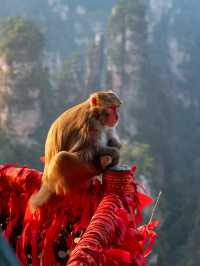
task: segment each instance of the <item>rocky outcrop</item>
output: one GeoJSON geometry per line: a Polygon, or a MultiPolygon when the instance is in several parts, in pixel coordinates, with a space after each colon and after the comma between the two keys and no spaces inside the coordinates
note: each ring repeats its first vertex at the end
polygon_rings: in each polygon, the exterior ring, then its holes
{"type": "Polygon", "coordinates": [[[108,86],[111,86],[122,98],[125,102],[123,109],[122,115],[124,123],[123,124],[122,129],[127,136],[135,136],[138,132],[139,126],[135,114],[144,108],[144,99],[141,92],[143,85],[143,74],[145,54],[146,37],[147,39],[146,31],[145,12],[144,5],[138,1],[131,3],[131,0],[126,2],[122,3],[113,8],[109,24],[108,37],[108,51],[107,78],[108,86]],[[140,8],[141,12],[137,12],[140,8]],[[127,122],[131,120],[131,123],[127,122]],[[136,10],[134,9],[136,5],[136,10]]]}
{"type": "Polygon", "coordinates": [[[43,117],[42,104],[44,101],[44,91],[42,91],[42,84],[45,80],[46,75],[45,70],[41,64],[41,52],[40,47],[41,35],[39,31],[35,26],[28,22],[19,18],[6,20],[2,27],[6,29],[4,34],[1,35],[0,54],[0,92],[1,96],[0,107],[0,123],[1,127],[6,133],[12,143],[22,143],[29,146],[37,141],[34,136],[36,130],[38,130],[38,127],[43,126],[43,117]]]}
{"type": "Polygon", "coordinates": [[[105,57],[104,52],[105,51],[104,44],[104,37],[103,33],[100,32],[96,34],[95,39],[88,48],[87,57],[86,55],[85,74],[85,84],[86,88],[90,91],[95,90],[99,90],[102,86],[103,84],[104,64],[105,57]]]}

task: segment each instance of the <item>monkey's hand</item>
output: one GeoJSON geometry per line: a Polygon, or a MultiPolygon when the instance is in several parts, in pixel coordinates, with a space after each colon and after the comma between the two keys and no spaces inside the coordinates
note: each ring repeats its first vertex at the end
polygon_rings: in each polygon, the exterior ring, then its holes
{"type": "Polygon", "coordinates": [[[100,161],[101,163],[101,158],[105,156],[108,156],[112,158],[112,162],[106,166],[110,165],[108,166],[113,166],[117,164],[118,164],[120,156],[119,149],[118,149],[114,147],[103,147],[105,148],[101,148],[100,152],[99,150],[99,155],[100,161]]]}
{"type": "Polygon", "coordinates": [[[104,169],[109,165],[112,163],[112,157],[108,155],[104,155],[106,156],[101,156],[100,159],[100,164],[102,168],[103,169],[104,169]]]}

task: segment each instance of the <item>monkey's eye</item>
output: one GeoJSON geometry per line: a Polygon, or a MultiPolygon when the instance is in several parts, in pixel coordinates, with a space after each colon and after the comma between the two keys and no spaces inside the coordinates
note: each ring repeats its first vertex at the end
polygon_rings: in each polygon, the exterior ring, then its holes
{"type": "Polygon", "coordinates": [[[115,105],[116,106],[111,106],[110,108],[114,113],[119,112],[119,107],[115,105]]]}

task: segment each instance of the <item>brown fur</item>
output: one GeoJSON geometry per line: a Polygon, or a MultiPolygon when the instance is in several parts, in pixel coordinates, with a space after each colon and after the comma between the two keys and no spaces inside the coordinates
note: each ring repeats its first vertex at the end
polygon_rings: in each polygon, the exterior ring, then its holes
{"type": "Polygon", "coordinates": [[[119,157],[119,149],[120,145],[117,139],[115,140],[114,136],[110,136],[105,147],[101,147],[100,140],[104,127],[102,126],[101,119],[106,120],[106,108],[114,105],[118,107],[121,103],[118,97],[112,92],[101,91],[92,94],[88,100],[69,109],[59,116],[52,124],[48,133],[45,148],[45,166],[42,181],[42,185],[40,191],[31,197],[31,202],[33,206],[37,207],[45,203],[52,193],[63,194],[67,193],[75,186],[77,186],[86,179],[102,172],[103,169],[101,157],[109,155],[111,158],[113,164],[117,164],[119,157]],[[109,143],[116,143],[109,146],[108,148],[109,143]]]}

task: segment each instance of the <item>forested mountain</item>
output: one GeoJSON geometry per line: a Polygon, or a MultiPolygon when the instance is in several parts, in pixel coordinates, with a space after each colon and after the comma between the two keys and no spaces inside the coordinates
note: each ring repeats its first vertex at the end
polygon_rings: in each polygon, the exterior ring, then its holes
{"type": "Polygon", "coordinates": [[[2,21],[0,25],[0,135],[1,150],[0,157],[2,162],[16,162],[28,164],[32,167],[40,168],[38,157],[42,155],[45,135],[52,120],[63,110],[85,98],[91,91],[108,86],[118,93],[124,101],[119,128],[120,134],[124,141],[123,160],[129,163],[137,162],[138,168],[137,178],[146,183],[155,197],[161,189],[163,193],[157,215],[161,219],[160,238],[148,265],[175,266],[195,266],[199,264],[200,254],[198,249],[200,229],[199,224],[199,213],[200,205],[198,200],[199,192],[200,152],[199,144],[200,132],[199,113],[200,115],[199,68],[199,54],[200,32],[198,28],[200,20],[199,12],[200,4],[197,0],[188,1],[180,0],[158,0],[84,1],[55,0],[29,1],[8,1],[4,2],[0,0],[1,6],[0,14],[2,21]],[[15,18],[5,20],[5,16],[15,16],[15,18]],[[59,69],[57,63],[55,54],[59,59],[59,69]]]}
{"type": "Polygon", "coordinates": [[[84,0],[80,1],[76,0],[28,0],[30,1],[22,0],[7,0],[9,1],[0,0],[0,18],[3,18],[7,16],[24,16],[22,18],[34,20],[44,34],[46,42],[45,51],[45,58],[49,66],[53,64],[59,65],[63,59],[67,58],[75,51],[84,49],[96,32],[104,30],[107,19],[111,11],[111,7],[117,0],[104,0],[100,1],[96,0],[84,0]]]}

